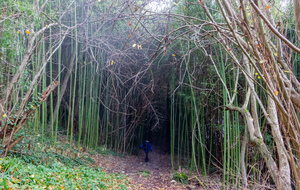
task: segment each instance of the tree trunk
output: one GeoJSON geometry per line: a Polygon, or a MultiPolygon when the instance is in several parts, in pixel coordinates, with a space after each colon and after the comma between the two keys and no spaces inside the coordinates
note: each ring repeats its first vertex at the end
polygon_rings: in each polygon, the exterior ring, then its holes
{"type": "Polygon", "coordinates": [[[248,130],[246,126],[245,128],[244,135],[241,148],[241,154],[240,152],[241,156],[240,159],[242,160],[240,161],[241,167],[241,174],[243,187],[246,188],[248,187],[247,176],[245,162],[245,158],[246,148],[248,141],[248,130]]]}
{"type": "Polygon", "coordinates": [[[75,55],[75,52],[72,56],[72,58],[68,68],[68,70],[63,82],[59,96],[57,101],[59,102],[57,103],[56,104],[53,115],[53,123],[55,123],[57,117],[57,113],[59,108],[64,94],[68,83],[69,78],[72,72],[75,62],[76,53],[75,55]]]}
{"type": "Polygon", "coordinates": [[[285,190],[291,190],[290,170],[290,168],[288,160],[286,155],[285,152],[287,152],[284,146],[283,140],[280,129],[279,128],[279,124],[277,114],[276,106],[274,101],[269,95],[268,100],[268,112],[270,117],[271,123],[269,123],[271,126],[274,139],[276,145],[276,149],[278,154],[279,160],[279,175],[281,179],[280,181],[281,183],[281,187],[285,190]]]}

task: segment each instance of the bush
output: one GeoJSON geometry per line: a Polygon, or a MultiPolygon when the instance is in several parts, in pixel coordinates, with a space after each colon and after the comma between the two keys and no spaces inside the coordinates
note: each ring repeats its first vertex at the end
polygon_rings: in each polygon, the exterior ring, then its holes
{"type": "Polygon", "coordinates": [[[143,176],[148,177],[150,175],[150,171],[145,169],[140,171],[143,176]]]}
{"type": "Polygon", "coordinates": [[[173,179],[181,183],[187,184],[188,182],[188,176],[186,174],[182,173],[176,173],[173,175],[173,179]]]}
{"type": "Polygon", "coordinates": [[[62,162],[54,161],[51,167],[49,167],[42,165],[36,165],[29,163],[27,163],[23,160],[19,158],[0,158],[0,171],[1,175],[0,182],[0,189],[20,189],[21,186],[23,190],[24,189],[92,189],[125,189],[129,184],[127,179],[123,175],[115,174],[108,174],[104,172],[99,168],[95,169],[84,166],[81,166],[72,168],[65,166],[62,162]]]}

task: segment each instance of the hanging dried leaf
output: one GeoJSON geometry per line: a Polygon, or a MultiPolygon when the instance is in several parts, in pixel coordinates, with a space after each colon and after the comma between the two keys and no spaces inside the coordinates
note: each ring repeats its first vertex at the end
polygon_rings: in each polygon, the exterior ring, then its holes
{"type": "Polygon", "coordinates": [[[275,90],[275,94],[277,97],[279,92],[277,90],[276,92],[275,90]]]}
{"type": "Polygon", "coordinates": [[[138,49],[142,49],[142,46],[140,45],[137,46],[138,49]]]}
{"type": "Polygon", "coordinates": [[[136,47],[136,44],[133,44],[132,47],[136,47]]]}
{"type": "Polygon", "coordinates": [[[199,0],[199,3],[202,4],[202,0],[199,0]]]}
{"type": "Polygon", "coordinates": [[[166,47],[164,47],[163,50],[164,52],[164,56],[166,56],[166,47]]]}
{"type": "Polygon", "coordinates": [[[129,21],[128,24],[130,27],[132,25],[132,21],[129,21]]]}
{"type": "Polygon", "coordinates": [[[277,27],[281,27],[281,22],[278,22],[277,25],[277,27]]]}
{"type": "Polygon", "coordinates": [[[270,9],[270,5],[269,5],[265,7],[267,8],[265,9],[270,9]]]}

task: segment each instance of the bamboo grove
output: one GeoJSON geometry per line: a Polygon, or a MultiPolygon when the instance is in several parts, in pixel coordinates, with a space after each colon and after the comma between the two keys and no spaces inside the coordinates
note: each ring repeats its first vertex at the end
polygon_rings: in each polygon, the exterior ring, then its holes
{"type": "Polygon", "coordinates": [[[8,146],[21,141],[12,140],[27,133],[39,133],[44,137],[47,133],[54,143],[58,141],[58,135],[64,135],[70,147],[74,144],[80,147],[112,149],[119,152],[137,154],[139,145],[147,138],[160,150],[170,153],[172,166],[174,170],[180,166],[189,168],[190,172],[205,175],[217,174],[222,176],[224,186],[238,189],[242,187],[257,188],[300,189],[299,157],[300,153],[299,96],[299,53],[300,6],[296,1],[269,1],[263,0],[235,1],[229,0],[195,1],[83,0],[68,0],[14,1],[6,0],[1,3],[1,23],[0,27],[1,45],[0,111],[1,131],[0,135],[5,153],[9,152],[8,146]],[[39,97],[43,97],[42,93],[55,80],[58,85],[43,103],[39,97]],[[25,121],[25,115],[27,123],[21,130],[19,120],[25,121]],[[10,135],[8,145],[4,143],[6,133],[10,135]]]}

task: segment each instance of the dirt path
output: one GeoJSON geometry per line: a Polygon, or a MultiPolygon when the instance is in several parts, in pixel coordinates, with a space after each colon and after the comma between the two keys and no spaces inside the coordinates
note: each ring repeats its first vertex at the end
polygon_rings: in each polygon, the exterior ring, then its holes
{"type": "Polygon", "coordinates": [[[105,156],[98,154],[93,156],[97,162],[100,167],[104,168],[105,171],[111,173],[120,173],[128,176],[130,181],[132,185],[131,189],[146,189],[144,190],[158,189],[162,190],[163,189],[167,190],[172,189],[187,189],[185,186],[175,182],[174,180],[172,181],[173,174],[170,159],[170,155],[163,155],[153,151],[149,153],[149,162],[144,162],[144,157],[145,155],[141,153],[139,157],[133,156],[120,157],[114,156],[105,156]]]}

